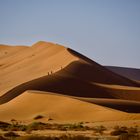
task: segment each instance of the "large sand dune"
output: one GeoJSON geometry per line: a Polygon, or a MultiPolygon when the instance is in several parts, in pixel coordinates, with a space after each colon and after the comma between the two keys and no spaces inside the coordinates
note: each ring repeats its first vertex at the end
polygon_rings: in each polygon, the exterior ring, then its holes
{"type": "Polygon", "coordinates": [[[38,114],[42,113],[46,115],[52,115],[53,119],[68,120],[78,120],[78,116],[80,120],[94,120],[98,121],[126,119],[140,119],[139,113],[140,103],[140,83],[129,79],[113,72],[109,70],[103,66],[95,62],[73,50],[57,44],[40,41],[30,47],[18,46],[12,46],[0,45],[0,75],[1,79],[0,84],[0,111],[0,119],[6,119],[15,118],[24,120],[25,119],[30,119],[34,116],[38,114]],[[35,91],[26,92],[29,90],[40,90],[40,92],[35,94],[35,91]],[[47,94],[51,92],[58,95],[47,94]],[[104,118],[101,114],[105,114],[104,118]],[[102,107],[104,106],[109,108],[102,107]]]}
{"type": "MultiPolygon", "coordinates": [[[[0,71],[1,82],[0,85],[0,93],[1,95],[12,88],[23,83],[34,79],[48,74],[48,72],[49,72],[53,71],[54,72],[59,70],[67,65],[71,62],[78,59],[79,58],[73,57],[69,52],[68,54],[67,49],[62,46],[57,45],[50,43],[38,42],[38,43],[29,48],[23,50],[17,53],[15,53],[9,56],[10,57],[5,57],[2,59],[0,59],[0,66],[1,64],[0,71]]],[[[9,54],[4,54],[7,55],[9,54]]]]}

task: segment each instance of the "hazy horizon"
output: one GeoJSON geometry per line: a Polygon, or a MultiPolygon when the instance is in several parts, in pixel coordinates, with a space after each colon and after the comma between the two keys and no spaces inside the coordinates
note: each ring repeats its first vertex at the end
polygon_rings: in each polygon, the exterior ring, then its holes
{"type": "Polygon", "coordinates": [[[97,62],[103,65],[107,65],[120,66],[127,67],[140,68],[140,27],[140,0],[118,0],[114,1],[110,0],[69,0],[71,1],[65,0],[19,0],[0,0],[0,44],[21,45],[31,45],[35,43],[40,40],[57,43],[73,49],[87,56],[97,62]]]}

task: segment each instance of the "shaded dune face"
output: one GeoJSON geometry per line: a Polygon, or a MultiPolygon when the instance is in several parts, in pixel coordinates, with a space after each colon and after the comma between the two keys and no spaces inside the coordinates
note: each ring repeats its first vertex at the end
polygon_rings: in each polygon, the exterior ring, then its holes
{"type": "Polygon", "coordinates": [[[110,84],[123,85],[133,86],[137,86],[140,87],[140,84],[137,83],[129,79],[119,75],[107,69],[101,65],[93,61],[77,52],[69,48],[67,50],[72,54],[77,57],[78,57],[84,62],[86,63],[80,63],[79,61],[77,62],[71,63],[71,65],[69,65],[69,71],[71,71],[78,76],[87,80],[93,81],[94,82],[110,84]]]}
{"type": "Polygon", "coordinates": [[[111,108],[122,111],[130,113],[140,113],[140,102],[136,101],[125,100],[117,99],[118,100],[114,99],[110,99],[96,98],[78,98],[74,97],[77,99],[88,102],[103,106],[111,108]]]}
{"type": "MultiPolygon", "coordinates": [[[[9,101],[19,95],[23,93],[24,91],[29,90],[36,90],[52,92],[58,93],[66,95],[76,96],[83,97],[98,97],[107,98],[105,97],[114,98],[108,92],[101,88],[100,88],[97,86],[85,81],[83,81],[74,77],[71,77],[59,75],[59,71],[57,74],[54,74],[47,76],[42,77],[25,83],[18,86],[9,91],[2,96],[0,98],[0,104],[5,103],[9,101]]],[[[60,72],[61,74],[63,73],[61,72],[60,72]]]]}

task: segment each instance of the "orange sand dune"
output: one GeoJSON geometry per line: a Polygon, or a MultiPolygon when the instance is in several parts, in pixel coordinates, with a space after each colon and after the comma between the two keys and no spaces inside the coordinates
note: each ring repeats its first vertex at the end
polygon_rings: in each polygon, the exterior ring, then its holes
{"type": "Polygon", "coordinates": [[[72,75],[68,75],[67,71],[66,73],[64,72],[68,70],[65,67],[64,71],[62,70],[53,74],[41,77],[22,84],[10,90],[2,96],[0,98],[0,104],[6,103],[7,102],[26,91],[27,90],[36,90],[52,92],[59,93],[64,95],[68,95],[81,97],[96,98],[105,98],[120,99],[133,100],[140,101],[140,88],[129,87],[127,90],[128,86],[124,86],[122,87],[126,89],[114,88],[110,88],[113,87],[110,85],[106,86],[102,84],[92,83],[72,75]]]}
{"type": "Polygon", "coordinates": [[[67,49],[62,46],[51,43],[41,42],[36,43],[36,44],[29,48],[26,47],[26,49],[10,55],[9,53],[6,54],[7,55],[9,54],[9,56],[2,59],[0,59],[0,75],[1,79],[0,84],[0,95],[2,95],[9,90],[20,84],[34,79],[48,74],[48,72],[54,71],[52,72],[54,72],[59,70],[67,65],[71,62],[78,59],[69,53],[68,53],[67,49]]]}
{"type": "MultiPolygon", "coordinates": [[[[105,82],[109,84],[119,84],[133,86],[139,86],[139,85],[135,83],[135,82],[125,78],[121,77],[118,75],[111,72],[102,66],[98,64],[78,53],[70,49],[68,49],[60,45],[51,43],[43,42],[38,42],[36,44],[29,48],[30,47],[25,47],[26,49],[19,51],[17,52],[19,53],[14,53],[10,54],[10,53],[5,54],[3,59],[0,59],[0,75],[1,79],[0,88],[0,95],[4,94],[7,91],[20,84],[34,79],[42,76],[47,75],[47,73],[52,71],[53,72],[59,71],[60,69],[65,68],[69,63],[69,73],[79,77],[79,76],[85,79],[86,80],[91,80],[97,82],[103,83],[105,82]],[[76,63],[78,60],[78,64],[76,63]]],[[[16,47],[15,50],[19,50],[19,47],[16,47]]],[[[10,47],[13,48],[15,47],[10,47]]]]}
{"type": "MultiPolygon", "coordinates": [[[[90,82],[96,82],[110,84],[114,84],[134,86],[139,86],[139,84],[135,82],[123,77],[113,73],[102,66],[82,55],[70,49],[68,49],[60,45],[51,43],[43,42],[38,42],[31,47],[15,54],[11,55],[10,60],[6,57],[0,61],[3,65],[1,68],[0,74],[2,83],[0,85],[0,94],[2,95],[11,90],[17,86],[22,84],[32,80],[36,79],[40,77],[43,77],[49,73],[54,73],[58,71],[64,71],[62,72],[61,73],[61,78],[60,76],[57,78],[62,80],[54,80],[57,81],[58,86],[63,84],[65,80],[63,79],[68,79],[67,88],[75,88],[73,86],[69,86],[69,84],[74,83],[74,81],[79,80],[75,83],[77,83],[75,90],[76,93],[71,92],[71,89],[68,89],[71,93],[69,93],[70,95],[81,96],[102,97],[110,97],[111,99],[112,95],[110,94],[105,94],[109,92],[98,86],[92,84],[91,86],[90,82]],[[82,87],[82,89],[78,89],[78,87],[82,87]],[[68,80],[71,79],[70,81],[68,80]],[[85,89],[84,91],[82,90],[85,89]],[[98,94],[101,93],[103,94],[98,94]]],[[[62,93],[62,91],[58,91],[56,87],[54,88],[55,83],[51,83],[54,92],[62,93]]],[[[29,89],[34,89],[34,85],[32,83],[32,86],[21,91],[22,92],[29,89]]],[[[44,90],[44,85],[46,83],[43,83],[43,89],[42,87],[38,87],[37,89],[44,90]]],[[[63,92],[67,94],[67,89],[61,89],[66,91],[63,92]]],[[[46,91],[53,91],[51,90],[49,85],[49,89],[46,91]]],[[[21,93],[15,93],[14,94],[18,95],[21,93]]],[[[52,81],[49,77],[48,79],[52,81]]],[[[46,84],[45,86],[48,87],[46,84]]],[[[62,88],[64,87],[59,87],[62,88]]]]}
{"type": "Polygon", "coordinates": [[[140,101],[140,83],[129,79],[119,75],[109,70],[103,66],[95,62],[73,50],[69,48],[65,48],[64,46],[48,42],[40,41],[30,47],[25,47],[19,46],[13,47],[4,45],[0,45],[0,75],[1,79],[0,84],[0,119],[4,119],[7,120],[11,118],[20,119],[30,119],[39,114],[50,115],[54,118],[60,120],[93,120],[98,121],[126,119],[140,119],[138,109],[140,106],[139,102],[134,101],[140,101]],[[28,90],[40,90],[39,94],[35,92],[25,92],[28,90]],[[51,95],[47,92],[57,93],[57,95],[51,95]],[[132,113],[125,113],[117,110],[127,111],[132,113]],[[74,97],[68,97],[65,95],[72,96],[74,97]],[[92,99],[94,98],[101,98],[99,99],[92,99]],[[104,106],[109,107],[109,108],[102,107],[104,106]],[[46,93],[41,91],[46,91],[46,93]],[[58,94],[62,94],[61,96],[58,94]],[[113,108],[115,109],[108,109],[113,108]]]}
{"type": "Polygon", "coordinates": [[[4,120],[6,121],[11,119],[12,118],[18,120],[32,120],[35,116],[40,115],[46,116],[46,121],[48,117],[49,117],[55,120],[56,121],[102,121],[123,120],[127,120],[140,119],[140,114],[134,114],[126,113],[119,111],[103,107],[93,104],[82,101],[76,100],[78,99],[73,99],[69,97],[55,94],[45,93],[34,91],[26,91],[26,92],[9,102],[0,106],[0,120],[4,120]]]}

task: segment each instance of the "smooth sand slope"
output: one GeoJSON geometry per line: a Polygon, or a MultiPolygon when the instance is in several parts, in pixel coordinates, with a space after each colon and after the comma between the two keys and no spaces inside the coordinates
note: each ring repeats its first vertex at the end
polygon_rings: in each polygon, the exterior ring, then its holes
{"type": "MultiPolygon", "coordinates": [[[[8,53],[3,56],[4,57],[0,59],[0,75],[1,79],[0,86],[0,95],[2,95],[7,91],[14,87],[23,83],[34,79],[48,74],[48,72],[54,71],[52,72],[54,72],[59,70],[67,65],[71,62],[78,59],[79,58],[74,57],[69,53],[68,53],[67,49],[62,46],[51,43],[41,42],[39,42],[29,48],[25,47],[26,49],[23,50],[16,53],[8,54],[8,53]]],[[[7,45],[6,48],[8,47],[7,45]]],[[[0,54],[1,56],[1,52],[0,54]]]]}
{"type": "Polygon", "coordinates": [[[33,119],[33,116],[42,113],[46,115],[51,115],[54,119],[59,120],[93,120],[98,121],[126,119],[140,119],[139,115],[140,111],[139,109],[140,107],[140,83],[129,79],[119,75],[111,71],[99,64],[95,62],[73,50],[57,44],[46,42],[40,41],[30,47],[25,47],[19,46],[13,47],[4,45],[0,45],[0,75],[1,79],[0,84],[0,119],[10,120],[11,118],[15,118],[24,120],[33,119]],[[39,94],[35,92],[26,92],[29,90],[40,90],[39,94]],[[51,93],[50,92],[58,95],[51,95],[47,93],[51,93]],[[105,113],[105,116],[100,115],[105,113]],[[63,97],[67,95],[70,97],[63,97]],[[104,106],[109,107],[109,108],[102,107],[104,106]],[[132,112],[130,113],[126,113],[124,112],[132,112]]]}
{"type": "Polygon", "coordinates": [[[132,68],[119,67],[113,66],[107,66],[105,67],[112,71],[120,75],[127,77],[127,78],[135,80],[140,81],[140,69],[132,68]]]}
{"type": "Polygon", "coordinates": [[[129,120],[138,119],[140,118],[140,114],[132,114],[126,113],[111,109],[103,107],[93,104],[82,101],[65,96],[49,93],[40,92],[34,91],[26,91],[26,92],[9,102],[0,106],[0,111],[1,109],[0,115],[0,119],[3,120],[8,120],[11,118],[18,120],[27,120],[25,121],[32,120],[35,116],[40,115],[42,115],[46,117],[46,122],[48,118],[54,119],[56,121],[98,121],[119,120],[129,120]]]}

